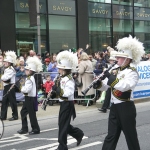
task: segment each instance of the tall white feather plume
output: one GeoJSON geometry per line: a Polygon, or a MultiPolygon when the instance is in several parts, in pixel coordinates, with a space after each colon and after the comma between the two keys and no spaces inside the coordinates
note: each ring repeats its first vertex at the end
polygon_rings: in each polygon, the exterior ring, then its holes
{"type": "Polygon", "coordinates": [[[11,56],[11,57],[13,60],[13,64],[16,65],[17,61],[16,59],[17,57],[15,52],[13,51],[6,51],[5,54],[5,56],[11,56]]]}
{"type": "Polygon", "coordinates": [[[72,70],[75,70],[78,65],[78,60],[77,55],[70,52],[66,50],[61,52],[57,55],[56,59],[57,61],[58,62],[63,59],[67,59],[71,64],[72,66],[72,70]]]}
{"type": "Polygon", "coordinates": [[[43,64],[42,63],[37,56],[33,56],[35,57],[29,57],[26,62],[28,64],[26,65],[31,64],[37,65],[36,66],[36,72],[41,72],[43,68],[42,67],[43,64]]]}
{"type": "Polygon", "coordinates": [[[143,45],[144,44],[140,42],[136,37],[134,38],[133,39],[131,35],[128,36],[130,37],[124,37],[126,38],[119,39],[117,44],[116,47],[118,50],[125,50],[123,51],[127,50],[131,50],[132,51],[133,63],[138,64],[140,62],[141,58],[145,53],[143,45]]]}

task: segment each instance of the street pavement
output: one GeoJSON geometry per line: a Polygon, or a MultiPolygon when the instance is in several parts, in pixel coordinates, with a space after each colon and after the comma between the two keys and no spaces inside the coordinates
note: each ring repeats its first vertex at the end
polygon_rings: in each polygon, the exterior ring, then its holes
{"type": "MultiPolygon", "coordinates": [[[[17,134],[17,130],[21,129],[21,122],[20,118],[16,121],[11,122],[7,120],[4,123],[4,134],[0,142],[0,150],[52,150],[56,149],[58,144],[57,140],[58,134],[58,120],[59,104],[54,104],[54,106],[48,106],[45,112],[39,106],[39,110],[37,113],[38,121],[41,129],[41,133],[37,135],[21,135],[17,134]]],[[[86,150],[98,150],[102,149],[102,145],[104,141],[104,139],[107,134],[108,119],[109,111],[106,113],[100,113],[95,105],[87,107],[80,105],[75,104],[77,115],[77,117],[71,124],[80,128],[84,131],[85,135],[83,140],[80,146],[76,147],[76,140],[69,136],[68,137],[68,146],[69,150],[79,150],[77,149],[86,150]]],[[[150,113],[150,102],[146,102],[142,103],[136,103],[137,113],[137,128],[138,136],[141,148],[141,150],[150,150],[150,113]]],[[[125,138],[122,133],[118,142],[116,150],[128,150],[125,138]]],[[[8,118],[11,117],[11,112],[10,107],[8,113],[8,118]]],[[[18,106],[19,112],[22,106],[18,106]]],[[[29,130],[31,128],[29,122],[29,130]]]]}

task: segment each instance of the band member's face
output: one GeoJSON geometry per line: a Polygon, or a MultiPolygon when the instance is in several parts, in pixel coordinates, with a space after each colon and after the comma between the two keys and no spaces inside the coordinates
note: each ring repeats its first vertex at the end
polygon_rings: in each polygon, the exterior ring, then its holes
{"type": "Polygon", "coordinates": [[[111,64],[114,64],[114,60],[109,60],[110,65],[111,64]]]}
{"type": "Polygon", "coordinates": [[[58,72],[60,75],[64,75],[64,69],[59,68],[58,71],[58,72]]]}
{"type": "Polygon", "coordinates": [[[27,69],[26,68],[25,73],[28,77],[31,73],[31,71],[27,69]]]}
{"type": "Polygon", "coordinates": [[[121,57],[116,57],[118,66],[124,66],[130,63],[130,59],[129,58],[121,57]]]}
{"type": "Polygon", "coordinates": [[[6,67],[10,66],[10,63],[9,62],[5,62],[4,60],[3,65],[4,63],[4,67],[6,67]]]}

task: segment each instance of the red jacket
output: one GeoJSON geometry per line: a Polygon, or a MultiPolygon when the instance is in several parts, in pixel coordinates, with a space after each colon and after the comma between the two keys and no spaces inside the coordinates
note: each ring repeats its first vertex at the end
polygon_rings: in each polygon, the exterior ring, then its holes
{"type": "Polygon", "coordinates": [[[52,81],[46,81],[44,85],[43,83],[43,87],[45,88],[45,92],[47,93],[51,90],[53,85],[54,85],[54,82],[52,81]]]}

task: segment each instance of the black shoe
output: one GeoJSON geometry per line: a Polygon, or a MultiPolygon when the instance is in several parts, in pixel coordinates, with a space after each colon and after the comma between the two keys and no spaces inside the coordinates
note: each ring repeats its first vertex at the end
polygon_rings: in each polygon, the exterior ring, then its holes
{"type": "Polygon", "coordinates": [[[38,134],[40,134],[40,131],[38,130],[34,130],[36,131],[32,130],[30,133],[29,131],[29,135],[38,134]]]}
{"type": "Polygon", "coordinates": [[[98,110],[104,113],[108,112],[107,111],[107,109],[105,109],[99,108],[98,110]]]}
{"type": "Polygon", "coordinates": [[[11,118],[7,119],[10,121],[18,120],[18,117],[13,117],[11,118]]]}
{"type": "Polygon", "coordinates": [[[17,133],[21,134],[25,134],[29,132],[25,130],[20,129],[22,130],[17,131],[17,133]]]}
{"type": "Polygon", "coordinates": [[[77,146],[79,146],[81,142],[84,135],[84,132],[83,135],[79,138],[77,140],[77,146]]]}

